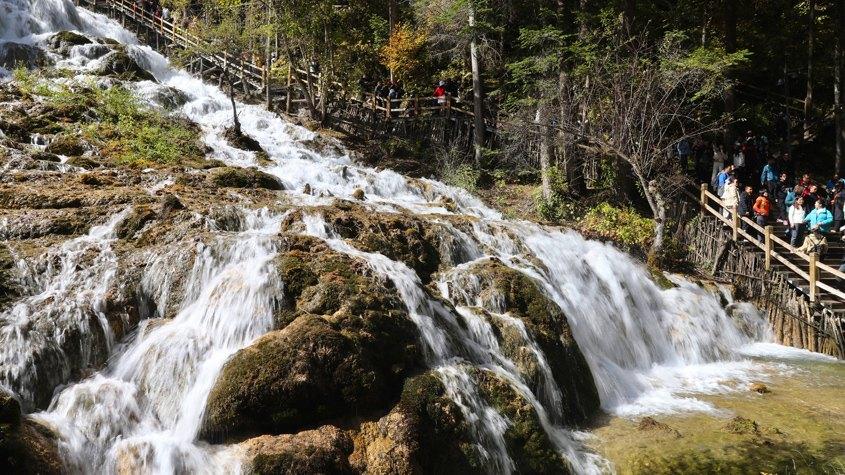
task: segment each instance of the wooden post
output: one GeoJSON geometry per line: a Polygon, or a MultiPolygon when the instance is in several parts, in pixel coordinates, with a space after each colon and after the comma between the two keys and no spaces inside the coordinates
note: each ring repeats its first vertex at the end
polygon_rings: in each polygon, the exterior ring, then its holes
{"type": "Polygon", "coordinates": [[[738,232],[740,225],[740,217],[738,213],[737,206],[733,206],[731,209],[732,217],[732,240],[737,241],[739,236],[738,232]]]}
{"type": "Polygon", "coordinates": [[[809,294],[810,302],[815,303],[817,299],[816,285],[817,275],[817,255],[814,251],[809,254],[809,287],[810,285],[809,294]]]}
{"type": "Polygon", "coordinates": [[[771,238],[772,228],[771,224],[764,227],[765,258],[765,267],[766,271],[771,270],[772,239],[771,238]]]}
{"type": "Polygon", "coordinates": [[[700,186],[700,199],[701,211],[703,212],[705,211],[705,207],[707,203],[707,184],[703,182],[700,186]]]}

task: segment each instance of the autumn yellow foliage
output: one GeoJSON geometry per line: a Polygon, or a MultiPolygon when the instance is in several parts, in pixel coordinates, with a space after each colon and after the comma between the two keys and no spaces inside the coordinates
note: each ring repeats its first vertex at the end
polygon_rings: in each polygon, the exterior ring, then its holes
{"type": "Polygon", "coordinates": [[[392,71],[396,77],[404,80],[410,78],[423,65],[424,49],[427,39],[424,32],[417,30],[406,24],[399,24],[394,29],[386,45],[382,47],[380,52],[382,64],[392,71]]]}

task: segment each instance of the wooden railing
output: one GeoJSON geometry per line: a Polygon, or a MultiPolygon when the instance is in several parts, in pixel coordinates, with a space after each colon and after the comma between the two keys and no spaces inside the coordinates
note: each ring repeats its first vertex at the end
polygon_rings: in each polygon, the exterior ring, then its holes
{"type": "MultiPolygon", "coordinates": [[[[95,7],[106,7],[128,19],[138,23],[155,32],[163,38],[181,47],[198,51],[200,56],[208,60],[220,68],[232,70],[241,81],[248,80],[261,89],[268,87],[270,72],[265,65],[259,65],[249,60],[222,51],[216,52],[212,50],[210,43],[192,33],[189,29],[183,28],[171,20],[166,20],[150,11],[139,7],[131,0],[77,0],[95,7]]],[[[365,92],[362,100],[354,96],[348,99],[383,114],[384,118],[412,118],[427,112],[439,111],[446,116],[461,116],[474,117],[474,113],[463,102],[449,96],[441,98],[433,97],[410,97],[399,99],[387,99],[365,92]]],[[[296,68],[295,73],[307,83],[316,86],[320,81],[320,75],[296,68]]],[[[286,111],[290,109],[290,104],[304,104],[307,99],[287,97],[286,111]]],[[[333,81],[327,86],[344,94],[344,85],[333,81]]],[[[485,120],[485,127],[488,131],[495,132],[495,126],[489,121],[485,120]]],[[[289,68],[287,84],[289,91],[292,85],[291,72],[289,68]]],[[[319,99],[315,95],[315,102],[319,99]]],[[[317,94],[316,90],[311,93],[317,94]]]]}
{"type": "Polygon", "coordinates": [[[817,253],[804,254],[772,232],[772,226],[763,227],[746,217],[739,216],[735,207],[726,208],[721,199],[709,191],[707,184],[701,184],[698,200],[702,210],[714,216],[731,228],[733,241],[736,241],[740,236],[750,243],[763,251],[765,255],[765,269],[770,271],[773,259],[779,262],[791,270],[807,283],[809,287],[809,297],[811,302],[817,302],[819,290],[823,290],[845,302],[845,292],[821,281],[821,276],[825,275],[845,280],[845,274],[834,268],[819,261],[817,253]],[[784,257],[785,254],[798,257],[806,263],[806,267],[800,267],[784,257]],[[764,237],[762,242],[742,228],[743,224],[756,231],[764,237]],[[779,252],[775,248],[775,243],[784,249],[786,254],[779,252]],[[727,217],[723,210],[727,212],[727,217]]]}

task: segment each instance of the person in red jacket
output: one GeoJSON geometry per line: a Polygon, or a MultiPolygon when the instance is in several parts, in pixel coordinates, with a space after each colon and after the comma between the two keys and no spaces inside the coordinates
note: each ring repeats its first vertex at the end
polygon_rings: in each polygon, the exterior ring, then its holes
{"type": "MultiPolygon", "coordinates": [[[[771,208],[771,204],[766,190],[760,190],[759,195],[752,208],[755,214],[757,224],[762,227],[765,227],[771,208]]],[[[761,242],[763,239],[763,235],[759,233],[758,238],[761,242]]]]}
{"type": "Polygon", "coordinates": [[[446,96],[445,81],[440,81],[434,91],[434,97],[436,98],[439,105],[444,105],[446,102],[446,96]]]}

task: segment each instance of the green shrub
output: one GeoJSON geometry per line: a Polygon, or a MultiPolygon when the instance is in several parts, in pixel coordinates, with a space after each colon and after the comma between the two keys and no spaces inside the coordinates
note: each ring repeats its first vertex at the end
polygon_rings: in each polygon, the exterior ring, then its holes
{"type": "Polygon", "coordinates": [[[636,248],[644,252],[649,248],[654,238],[654,221],[644,217],[631,208],[619,208],[607,203],[602,203],[588,211],[580,223],[581,228],[618,243],[629,249],[636,248]]]}
{"type": "Polygon", "coordinates": [[[471,192],[477,192],[478,182],[481,175],[479,170],[468,164],[460,164],[456,165],[447,162],[444,166],[441,173],[441,180],[445,183],[452,186],[459,187],[471,192]]]}

